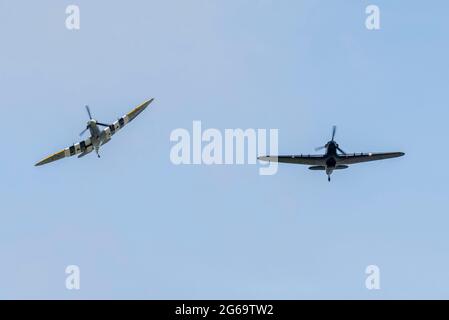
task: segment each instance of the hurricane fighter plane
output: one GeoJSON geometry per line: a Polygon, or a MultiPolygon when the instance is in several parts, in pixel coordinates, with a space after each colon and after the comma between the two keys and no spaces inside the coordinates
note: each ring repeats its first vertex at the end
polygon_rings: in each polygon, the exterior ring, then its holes
{"type": "Polygon", "coordinates": [[[284,163],[310,165],[309,170],[320,170],[325,171],[328,177],[329,183],[331,179],[330,177],[333,171],[336,170],[347,169],[349,165],[364,162],[393,158],[403,156],[404,152],[374,153],[356,153],[348,154],[341,149],[335,140],[336,126],[333,126],[332,135],[332,139],[323,146],[315,149],[315,151],[326,149],[325,155],[298,155],[266,156],[258,157],[259,160],[284,163]]]}
{"type": "Polygon", "coordinates": [[[92,117],[89,106],[85,106],[89,117],[86,128],[81,132],[80,137],[89,130],[91,136],[87,139],[73,145],[53,154],[52,156],[47,157],[35,164],[35,166],[40,166],[60,159],[78,154],[78,158],[85,156],[94,150],[99,158],[100,156],[99,151],[100,147],[109,142],[114,134],[139,115],[154,99],[149,99],[111,124],[107,124],[99,122],[92,117]],[[101,130],[99,127],[105,127],[101,130]]]}

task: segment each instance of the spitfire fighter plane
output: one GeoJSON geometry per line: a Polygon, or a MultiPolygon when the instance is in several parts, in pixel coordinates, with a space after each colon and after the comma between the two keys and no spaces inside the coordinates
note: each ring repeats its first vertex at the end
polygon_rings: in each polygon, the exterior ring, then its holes
{"type": "Polygon", "coordinates": [[[133,110],[111,124],[105,124],[93,119],[90,110],[88,106],[85,107],[89,117],[86,128],[81,132],[80,137],[89,130],[91,135],[89,138],[64,149],[48,157],[47,157],[35,164],[35,166],[40,166],[60,159],[78,154],[78,158],[85,156],[94,150],[99,158],[100,156],[99,151],[100,147],[109,142],[114,134],[139,115],[154,99],[150,99],[138,106],[133,110]],[[100,130],[99,126],[104,127],[104,129],[100,130]]]}
{"type": "Polygon", "coordinates": [[[315,149],[315,151],[326,149],[325,155],[298,155],[276,156],[263,156],[258,158],[259,160],[284,163],[288,163],[310,165],[309,170],[320,170],[325,171],[328,177],[329,183],[331,179],[330,176],[334,170],[346,169],[350,165],[358,163],[393,158],[403,156],[404,152],[374,153],[356,153],[348,154],[343,151],[335,141],[336,126],[333,126],[332,135],[332,139],[323,146],[315,149]]]}

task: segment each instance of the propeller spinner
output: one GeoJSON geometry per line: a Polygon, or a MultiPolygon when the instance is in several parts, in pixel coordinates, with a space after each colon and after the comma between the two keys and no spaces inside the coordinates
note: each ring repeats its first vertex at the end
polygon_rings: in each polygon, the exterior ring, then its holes
{"type": "Polygon", "coordinates": [[[331,141],[329,141],[326,145],[315,148],[315,151],[318,151],[324,149],[328,147],[330,143],[334,144],[337,150],[341,152],[341,153],[346,155],[346,154],[339,146],[335,141],[334,139],[336,134],[336,129],[338,128],[334,125],[332,129],[332,136],[331,141]]]}
{"type": "Polygon", "coordinates": [[[81,136],[91,127],[97,125],[107,127],[110,125],[102,123],[101,122],[97,122],[97,121],[93,119],[90,109],[88,105],[85,106],[85,107],[89,117],[89,122],[88,120],[86,128],[80,133],[80,137],[81,136]]]}

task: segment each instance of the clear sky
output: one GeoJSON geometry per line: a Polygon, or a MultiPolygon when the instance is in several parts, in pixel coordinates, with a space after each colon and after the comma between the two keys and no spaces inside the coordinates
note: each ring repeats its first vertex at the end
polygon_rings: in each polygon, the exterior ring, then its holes
{"type": "Polygon", "coordinates": [[[79,298],[198,299],[405,298],[449,298],[448,172],[447,121],[449,114],[448,1],[316,1],[225,0],[103,1],[24,1],[0,0],[0,98],[2,149],[0,183],[0,298],[79,298]],[[259,176],[257,165],[175,166],[170,162],[170,132],[177,128],[192,128],[192,120],[201,120],[204,128],[279,128],[279,152],[284,154],[309,153],[330,139],[331,125],[338,124],[337,141],[346,152],[404,151],[406,157],[358,165],[333,174],[331,184],[322,172],[312,172],[302,165],[281,165],[275,176],[259,176]],[[83,106],[89,104],[95,118],[109,123],[151,96],[157,100],[101,150],[101,160],[92,154],[82,159],[69,158],[41,167],[34,167],[34,162],[77,141],[88,119],[83,106]],[[71,3],[81,6],[81,30],[72,32],[65,28],[65,7],[71,3]],[[381,9],[381,30],[371,32],[365,28],[365,6],[376,3],[381,9]],[[65,266],[74,264],[81,268],[81,290],[71,292],[65,288],[65,266]],[[373,264],[380,267],[381,290],[365,289],[365,267],[373,264]]]}

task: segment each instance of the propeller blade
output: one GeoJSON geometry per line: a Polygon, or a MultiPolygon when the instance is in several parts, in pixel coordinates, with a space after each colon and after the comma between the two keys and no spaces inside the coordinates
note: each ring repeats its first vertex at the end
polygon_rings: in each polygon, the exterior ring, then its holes
{"type": "Polygon", "coordinates": [[[316,148],[315,147],[315,151],[318,151],[323,149],[327,147],[325,146],[321,146],[316,148]]]}
{"type": "Polygon", "coordinates": [[[334,125],[332,131],[332,137],[331,141],[334,141],[334,139],[336,132],[337,127],[334,125]]]}
{"type": "Polygon", "coordinates": [[[96,124],[102,126],[107,127],[111,126],[109,124],[99,123],[101,122],[96,122],[96,124]]]}
{"type": "Polygon", "coordinates": [[[89,106],[87,104],[85,107],[89,116],[90,119],[92,119],[92,117],[89,106]]]}
{"type": "Polygon", "coordinates": [[[83,130],[80,134],[81,137],[89,128],[90,127],[85,127],[87,128],[83,130]]]}
{"type": "Polygon", "coordinates": [[[338,149],[342,154],[346,155],[346,151],[345,153],[340,147],[337,147],[337,151],[338,149]]]}

